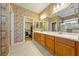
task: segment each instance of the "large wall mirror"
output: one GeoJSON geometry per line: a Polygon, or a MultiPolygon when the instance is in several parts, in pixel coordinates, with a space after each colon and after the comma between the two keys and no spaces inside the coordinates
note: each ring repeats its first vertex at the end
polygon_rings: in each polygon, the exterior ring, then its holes
{"type": "Polygon", "coordinates": [[[75,18],[73,19],[64,20],[63,23],[59,24],[61,25],[61,29],[64,31],[69,32],[73,32],[71,31],[77,29],[78,30],[79,29],[79,25],[78,18],[75,18]]]}

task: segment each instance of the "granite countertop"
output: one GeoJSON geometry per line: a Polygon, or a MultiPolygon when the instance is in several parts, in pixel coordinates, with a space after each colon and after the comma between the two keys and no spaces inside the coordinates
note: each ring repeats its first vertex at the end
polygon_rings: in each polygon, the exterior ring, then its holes
{"type": "Polygon", "coordinates": [[[79,41],[79,34],[75,33],[71,33],[61,32],[57,32],[45,31],[33,31],[35,32],[45,34],[58,37],[65,38],[76,41],[79,41]]]}

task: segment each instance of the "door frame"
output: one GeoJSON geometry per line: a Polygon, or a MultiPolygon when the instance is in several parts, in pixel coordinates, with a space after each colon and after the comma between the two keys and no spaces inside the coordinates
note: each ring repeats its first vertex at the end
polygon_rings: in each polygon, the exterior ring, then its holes
{"type": "MultiPolygon", "coordinates": [[[[27,19],[32,19],[33,20],[32,23],[32,30],[33,32],[33,27],[34,21],[31,17],[25,16],[24,17],[24,31],[25,33],[25,23],[26,22],[27,22],[26,20],[25,22],[26,18],[27,19]]],[[[34,38],[33,35],[34,36],[32,31],[32,39],[34,38]]],[[[26,37],[24,36],[24,39],[26,37]]],[[[26,34],[24,33],[24,35],[25,35],[26,34]]],[[[29,20],[28,23],[29,22],[30,22],[29,20]]]]}
{"type": "Polygon", "coordinates": [[[25,23],[24,23],[25,21],[25,17],[23,17],[23,25],[24,25],[23,28],[23,41],[21,42],[14,43],[14,13],[12,9],[10,11],[10,46],[15,46],[16,45],[23,44],[25,41],[25,29],[24,31],[25,27],[25,23]]]}
{"type": "Polygon", "coordinates": [[[13,46],[14,44],[14,13],[12,9],[10,11],[10,46],[13,46]]]}

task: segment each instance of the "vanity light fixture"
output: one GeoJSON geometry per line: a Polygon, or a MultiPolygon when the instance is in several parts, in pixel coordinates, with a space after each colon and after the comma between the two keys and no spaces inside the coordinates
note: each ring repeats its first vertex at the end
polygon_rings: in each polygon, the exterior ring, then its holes
{"type": "Polygon", "coordinates": [[[65,3],[62,3],[55,5],[53,10],[55,10],[61,6],[65,5],[63,4],[65,3]]]}
{"type": "Polygon", "coordinates": [[[47,17],[45,14],[40,17],[41,20],[47,17]]]}

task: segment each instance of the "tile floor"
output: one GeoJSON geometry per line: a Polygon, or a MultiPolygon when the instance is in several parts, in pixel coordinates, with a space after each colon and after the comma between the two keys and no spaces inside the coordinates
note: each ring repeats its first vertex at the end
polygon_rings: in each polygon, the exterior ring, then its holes
{"type": "Polygon", "coordinates": [[[33,40],[27,39],[25,43],[23,44],[22,44],[15,46],[11,47],[10,51],[9,56],[52,56],[52,54],[46,49],[39,44],[33,40]]]}

